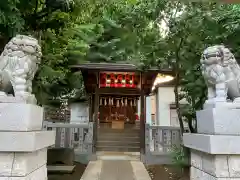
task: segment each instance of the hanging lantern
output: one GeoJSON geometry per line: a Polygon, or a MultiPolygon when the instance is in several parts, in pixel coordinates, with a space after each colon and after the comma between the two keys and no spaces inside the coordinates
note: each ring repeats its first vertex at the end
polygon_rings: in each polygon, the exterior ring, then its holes
{"type": "Polygon", "coordinates": [[[108,98],[108,104],[111,105],[111,100],[112,99],[108,98]]]}
{"type": "Polygon", "coordinates": [[[105,97],[104,99],[104,101],[105,107],[107,105],[107,101],[105,97]]]}

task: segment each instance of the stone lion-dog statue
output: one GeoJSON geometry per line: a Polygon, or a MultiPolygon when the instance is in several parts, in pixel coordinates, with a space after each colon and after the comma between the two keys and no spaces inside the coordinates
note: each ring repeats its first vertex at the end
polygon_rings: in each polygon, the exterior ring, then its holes
{"type": "Polygon", "coordinates": [[[227,97],[234,102],[240,102],[240,68],[234,56],[229,49],[222,45],[215,45],[205,49],[202,55],[201,60],[202,73],[205,79],[207,85],[208,91],[208,98],[205,103],[227,102],[227,97]]]}
{"type": "Polygon", "coordinates": [[[36,99],[32,92],[32,82],[34,78],[36,72],[41,61],[41,55],[42,57],[41,48],[36,39],[29,36],[21,35],[17,35],[10,40],[6,45],[0,57],[0,97],[1,99],[10,97],[14,96],[24,102],[29,103],[36,104],[36,99]]]}

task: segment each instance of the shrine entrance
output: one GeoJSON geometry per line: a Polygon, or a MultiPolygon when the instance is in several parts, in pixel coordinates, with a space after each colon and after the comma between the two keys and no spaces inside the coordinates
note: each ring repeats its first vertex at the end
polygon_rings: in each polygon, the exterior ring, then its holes
{"type": "Polygon", "coordinates": [[[145,96],[150,94],[152,86],[156,76],[159,72],[159,70],[150,69],[150,70],[144,72],[138,69],[135,65],[129,64],[90,63],[84,64],[71,66],[73,71],[81,71],[84,81],[85,88],[89,98],[89,121],[94,122],[94,152],[99,151],[106,151],[139,152],[144,153],[145,149],[145,96]],[[137,112],[139,108],[141,112],[137,112]],[[140,101],[140,108],[139,105],[138,101],[140,101]]]}
{"type": "Polygon", "coordinates": [[[138,98],[133,96],[122,96],[112,95],[110,96],[100,96],[99,113],[99,122],[102,123],[114,123],[114,121],[117,121],[122,122],[125,124],[135,124],[135,122],[137,118],[137,104],[138,98]]]}

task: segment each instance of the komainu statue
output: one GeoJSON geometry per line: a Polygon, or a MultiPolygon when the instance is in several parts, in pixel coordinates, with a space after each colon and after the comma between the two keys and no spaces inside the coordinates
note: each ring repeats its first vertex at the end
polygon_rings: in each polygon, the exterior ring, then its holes
{"type": "Polygon", "coordinates": [[[234,102],[240,102],[240,68],[234,56],[229,49],[222,45],[217,45],[206,48],[204,51],[201,58],[202,72],[206,82],[208,90],[208,98],[206,103],[226,102],[228,98],[234,102]]]}
{"type": "Polygon", "coordinates": [[[23,35],[18,35],[12,38],[6,45],[0,57],[0,95],[1,99],[6,98],[13,96],[17,99],[21,99],[23,101],[27,103],[36,103],[35,97],[32,93],[32,82],[39,65],[41,61],[41,48],[39,45],[37,40],[31,37],[23,35]]]}

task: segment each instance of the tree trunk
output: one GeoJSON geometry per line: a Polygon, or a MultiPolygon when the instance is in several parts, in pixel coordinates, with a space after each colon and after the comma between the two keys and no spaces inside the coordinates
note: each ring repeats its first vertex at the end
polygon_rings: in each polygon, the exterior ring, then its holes
{"type": "Polygon", "coordinates": [[[179,73],[177,72],[175,77],[176,79],[175,88],[174,86],[175,101],[176,108],[179,122],[180,126],[180,132],[182,136],[184,131],[184,126],[182,117],[180,108],[179,97],[178,91],[179,85],[179,73]]]}
{"type": "Polygon", "coordinates": [[[180,105],[179,100],[180,102],[178,90],[179,89],[180,77],[180,64],[179,60],[180,62],[179,52],[181,48],[183,41],[183,36],[180,40],[179,46],[178,47],[175,53],[176,61],[175,66],[174,70],[175,68],[175,85],[174,90],[175,98],[175,102],[178,118],[180,126],[180,132],[182,136],[184,132],[184,126],[183,119],[181,114],[180,105]]]}

